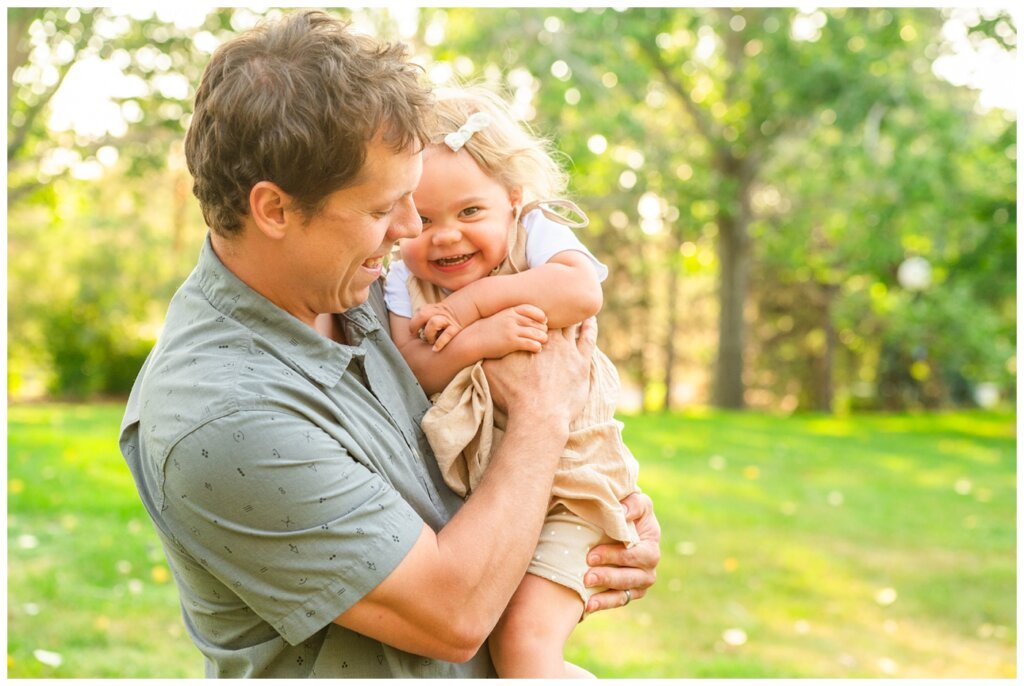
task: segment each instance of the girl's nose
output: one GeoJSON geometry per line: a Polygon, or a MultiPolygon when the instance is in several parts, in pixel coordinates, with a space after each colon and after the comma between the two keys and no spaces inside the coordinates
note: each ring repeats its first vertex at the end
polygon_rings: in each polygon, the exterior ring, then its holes
{"type": "Polygon", "coordinates": [[[435,245],[447,245],[455,243],[461,240],[462,234],[458,229],[445,227],[447,228],[435,228],[432,234],[433,241],[435,245]]]}

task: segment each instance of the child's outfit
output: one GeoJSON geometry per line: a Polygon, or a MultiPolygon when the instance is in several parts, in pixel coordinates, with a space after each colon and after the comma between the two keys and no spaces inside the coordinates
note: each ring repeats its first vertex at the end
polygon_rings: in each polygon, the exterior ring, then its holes
{"type": "MultiPolygon", "coordinates": [[[[619,383],[615,366],[596,348],[591,362],[589,395],[582,413],[570,424],[570,435],[555,474],[549,510],[535,554],[527,571],[577,591],[585,604],[591,595],[603,589],[583,586],[583,574],[587,571],[586,555],[595,544],[619,540],[631,546],[639,541],[635,526],[625,518],[620,501],[637,490],[638,463],[622,441],[621,423],[613,418],[619,383]]],[[[494,407],[481,361],[460,371],[444,390],[430,398],[434,403],[421,422],[447,484],[457,493],[467,498],[480,482],[491,455],[502,439],[507,418],[494,407]]],[[[517,214],[509,235],[508,256],[492,274],[513,274],[545,263],[555,254],[569,249],[583,252],[594,262],[602,282],[608,272],[569,229],[586,226],[588,219],[574,204],[566,200],[530,203],[517,214]],[[577,224],[548,208],[566,207],[584,219],[577,224]]],[[[395,262],[388,273],[385,294],[388,310],[409,319],[424,304],[440,302],[448,293],[412,275],[402,262],[395,262]]]]}

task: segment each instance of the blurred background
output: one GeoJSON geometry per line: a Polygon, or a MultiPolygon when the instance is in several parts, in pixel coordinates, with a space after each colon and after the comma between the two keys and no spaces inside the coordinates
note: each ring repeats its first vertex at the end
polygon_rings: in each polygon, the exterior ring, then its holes
{"type": "MultiPolygon", "coordinates": [[[[574,198],[592,219],[580,237],[609,268],[599,338],[622,375],[625,436],[642,463],[641,484],[655,499],[665,532],[659,583],[646,602],[587,620],[574,637],[569,656],[602,676],[1015,676],[1015,482],[1017,113],[1021,76],[1016,47],[1018,17],[1008,9],[807,9],[337,9],[362,32],[407,43],[430,82],[483,81],[504,91],[520,116],[564,151],[574,198]]],[[[182,143],[201,71],[217,44],[281,10],[204,9],[185,4],[121,9],[8,8],[8,672],[10,676],[201,676],[201,659],[184,635],[172,581],[115,445],[123,399],[160,330],[167,301],[194,264],[205,230],[183,158],[182,143]]]]}

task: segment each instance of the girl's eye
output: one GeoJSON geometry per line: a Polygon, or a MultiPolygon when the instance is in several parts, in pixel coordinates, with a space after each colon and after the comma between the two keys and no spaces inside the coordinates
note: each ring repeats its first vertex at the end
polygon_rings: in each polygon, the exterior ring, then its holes
{"type": "Polygon", "coordinates": [[[420,214],[420,218],[422,225],[426,226],[426,225],[430,223],[430,219],[421,215],[420,214]]]}
{"type": "Polygon", "coordinates": [[[467,217],[475,215],[476,213],[480,211],[480,208],[473,206],[474,207],[469,207],[461,211],[462,215],[467,217]]]}

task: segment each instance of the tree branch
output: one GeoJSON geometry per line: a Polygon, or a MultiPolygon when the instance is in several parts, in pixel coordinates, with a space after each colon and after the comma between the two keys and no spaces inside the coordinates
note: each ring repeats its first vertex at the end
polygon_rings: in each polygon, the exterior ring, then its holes
{"type": "MultiPolygon", "coordinates": [[[[24,145],[35,121],[59,89],[68,73],[80,54],[82,46],[86,46],[93,34],[93,11],[84,10],[79,24],[82,28],[82,34],[76,42],[73,58],[63,65],[56,66],[58,73],[58,78],[55,84],[39,97],[40,98],[25,111],[25,119],[23,123],[14,129],[14,135],[8,145],[7,154],[8,161],[13,160],[24,145]]],[[[13,101],[10,97],[13,86],[13,72],[15,68],[9,61],[8,67],[9,119],[13,101]]],[[[28,56],[29,51],[25,50],[20,66],[28,56]]],[[[30,18],[29,24],[37,17],[33,14],[30,18]]]]}
{"type": "Polygon", "coordinates": [[[689,94],[691,84],[683,83],[683,77],[674,74],[664,60],[660,52],[652,42],[638,42],[641,51],[647,58],[652,67],[656,69],[666,84],[679,98],[694,121],[697,129],[711,147],[717,150],[721,137],[719,132],[715,131],[712,123],[705,113],[693,102],[689,94]]]}

